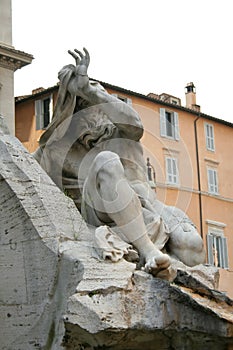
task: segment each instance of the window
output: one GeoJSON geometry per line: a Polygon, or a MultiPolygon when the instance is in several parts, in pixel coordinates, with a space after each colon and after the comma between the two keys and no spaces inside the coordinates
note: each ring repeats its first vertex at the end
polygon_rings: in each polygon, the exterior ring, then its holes
{"type": "Polygon", "coordinates": [[[150,160],[148,156],[147,158],[146,164],[147,166],[147,178],[149,183],[151,187],[151,188],[155,189],[156,187],[156,175],[154,166],[150,163],[150,160]]]}
{"type": "Polygon", "coordinates": [[[114,96],[118,98],[120,100],[130,105],[132,105],[132,100],[130,98],[118,95],[119,94],[112,94],[112,96],[114,96]]]}
{"type": "Polygon", "coordinates": [[[179,176],[178,172],[177,159],[172,157],[166,157],[166,180],[168,184],[177,185],[179,184],[179,176]]]}
{"type": "Polygon", "coordinates": [[[217,267],[224,268],[228,268],[228,257],[227,240],[225,236],[224,238],[223,231],[219,229],[209,228],[209,232],[207,236],[208,261],[209,264],[217,267]]]}
{"type": "Polygon", "coordinates": [[[216,169],[208,168],[207,167],[208,183],[208,192],[212,194],[217,194],[219,193],[218,188],[218,180],[217,171],[216,169]]]}
{"type": "Polygon", "coordinates": [[[213,151],[215,150],[214,139],[214,129],[213,125],[205,123],[205,132],[206,142],[206,146],[207,150],[213,151]]]}
{"type": "Polygon", "coordinates": [[[38,130],[46,128],[50,122],[52,114],[52,100],[51,96],[49,96],[44,99],[38,100],[35,101],[35,105],[36,125],[36,130],[38,130]]]}
{"type": "Polygon", "coordinates": [[[179,128],[178,117],[178,113],[165,110],[164,108],[160,108],[160,133],[162,137],[166,137],[171,138],[177,140],[179,140],[179,128]]]}

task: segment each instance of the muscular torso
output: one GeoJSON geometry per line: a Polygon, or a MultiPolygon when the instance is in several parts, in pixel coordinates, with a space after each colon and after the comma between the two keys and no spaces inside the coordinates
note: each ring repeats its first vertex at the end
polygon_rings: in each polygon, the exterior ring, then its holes
{"type": "Polygon", "coordinates": [[[90,149],[87,149],[78,141],[74,143],[67,154],[64,164],[63,169],[63,174],[70,177],[74,178],[79,179],[80,183],[84,181],[88,175],[88,171],[93,161],[98,154],[103,151],[110,151],[118,154],[125,170],[125,175],[129,181],[146,181],[145,164],[143,157],[142,147],[140,143],[133,140],[126,139],[120,135],[119,131],[116,129],[110,140],[106,140],[99,143],[90,149]]]}
{"type": "MultiPolygon", "coordinates": [[[[79,119],[77,118],[73,126],[71,126],[72,134],[76,133],[80,137],[71,145],[65,158],[62,172],[63,180],[63,185],[72,195],[78,202],[78,198],[81,194],[81,191],[71,188],[74,186],[82,189],[84,182],[88,175],[91,165],[97,154],[103,151],[110,151],[115,153],[119,156],[125,171],[125,176],[132,185],[146,182],[146,168],[141,143],[130,137],[130,124],[128,127],[128,136],[126,136],[124,132],[115,125],[110,122],[106,122],[106,118],[102,121],[102,125],[107,125],[110,129],[112,128],[111,132],[105,131],[105,126],[101,126],[101,116],[95,115],[87,115],[79,119]],[[92,145],[91,139],[97,139],[97,142],[92,145]],[[107,136],[100,136],[104,134],[107,136]],[[98,136],[101,138],[98,140],[98,136]]],[[[68,132],[63,141],[63,142],[67,144],[70,138],[70,133],[68,132]]]]}
{"type": "Polygon", "coordinates": [[[115,153],[119,156],[125,171],[125,175],[131,185],[140,196],[144,197],[142,194],[143,191],[148,192],[146,188],[147,186],[146,167],[143,155],[142,147],[139,141],[135,141],[133,133],[135,129],[131,125],[127,125],[127,136],[124,130],[124,126],[120,125],[120,128],[117,124],[112,124],[106,115],[102,113],[95,109],[93,114],[89,112],[76,116],[72,122],[63,138],[52,144],[49,153],[51,167],[51,171],[50,175],[57,184],[61,187],[76,201],[76,205],[80,208],[82,190],[84,182],[89,174],[89,170],[93,161],[98,154],[103,151],[110,151],[115,153]],[[62,167],[62,173],[55,169],[62,167]],[[60,182],[62,176],[62,186],[60,186],[60,182]]]}

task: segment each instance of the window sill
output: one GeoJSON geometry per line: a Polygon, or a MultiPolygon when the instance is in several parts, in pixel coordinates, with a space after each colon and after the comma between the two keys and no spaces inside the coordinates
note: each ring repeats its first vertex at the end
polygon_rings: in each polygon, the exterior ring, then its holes
{"type": "Polygon", "coordinates": [[[210,196],[219,198],[220,196],[220,194],[218,193],[208,192],[209,197],[210,196]]]}
{"type": "Polygon", "coordinates": [[[205,263],[204,266],[209,267],[214,267],[218,269],[218,270],[222,270],[231,272],[230,268],[229,267],[223,268],[225,267],[220,267],[207,263],[205,263]]]}
{"type": "Polygon", "coordinates": [[[156,188],[156,185],[154,181],[150,180],[148,182],[151,188],[154,189],[156,188]]]}
{"type": "Polygon", "coordinates": [[[220,163],[220,161],[218,160],[216,160],[205,157],[204,160],[208,163],[209,163],[210,166],[216,166],[217,167],[220,163]]]}
{"type": "Polygon", "coordinates": [[[162,137],[160,134],[161,137],[171,141],[175,141],[177,142],[180,140],[178,140],[173,137],[163,135],[162,137]]]}
{"type": "Polygon", "coordinates": [[[180,184],[172,183],[167,183],[165,184],[167,188],[172,188],[179,189],[181,187],[180,184]]]}

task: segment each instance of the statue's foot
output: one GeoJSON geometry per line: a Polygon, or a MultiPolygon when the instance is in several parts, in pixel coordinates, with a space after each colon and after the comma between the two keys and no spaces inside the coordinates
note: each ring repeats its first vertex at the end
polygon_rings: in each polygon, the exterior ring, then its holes
{"type": "Polygon", "coordinates": [[[170,257],[167,255],[156,249],[155,250],[155,251],[150,253],[146,258],[146,263],[144,269],[147,272],[151,274],[155,277],[156,277],[170,281],[174,280],[176,276],[176,271],[172,268],[171,263],[170,257]]]}

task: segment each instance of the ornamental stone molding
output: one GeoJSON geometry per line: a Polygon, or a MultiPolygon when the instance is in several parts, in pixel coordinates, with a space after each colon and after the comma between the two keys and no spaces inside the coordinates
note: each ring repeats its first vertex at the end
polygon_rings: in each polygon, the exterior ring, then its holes
{"type": "Polygon", "coordinates": [[[4,45],[0,45],[0,67],[8,69],[14,71],[27,65],[31,63],[33,58],[33,56],[29,54],[22,51],[16,50],[12,47],[9,47],[4,45]]]}

